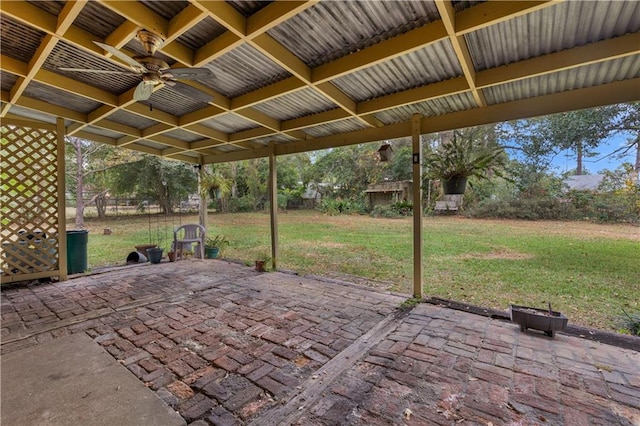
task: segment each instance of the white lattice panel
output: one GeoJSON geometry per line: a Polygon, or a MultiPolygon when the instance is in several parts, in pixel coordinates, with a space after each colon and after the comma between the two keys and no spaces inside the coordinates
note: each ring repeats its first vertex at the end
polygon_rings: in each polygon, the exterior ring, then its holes
{"type": "Polygon", "coordinates": [[[58,215],[58,152],[56,131],[14,126],[4,124],[1,127],[1,193],[0,197],[1,221],[1,265],[2,281],[16,281],[22,278],[27,279],[31,276],[41,277],[55,275],[54,271],[59,270],[59,239],[60,233],[58,215]]]}

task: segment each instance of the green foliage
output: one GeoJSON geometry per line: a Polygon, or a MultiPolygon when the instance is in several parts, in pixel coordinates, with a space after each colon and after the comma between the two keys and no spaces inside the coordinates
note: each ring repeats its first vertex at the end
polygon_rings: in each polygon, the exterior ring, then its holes
{"type": "Polygon", "coordinates": [[[488,178],[490,171],[501,177],[502,169],[506,162],[506,155],[501,147],[496,145],[492,133],[492,127],[480,127],[463,130],[454,130],[452,138],[442,142],[424,156],[423,164],[429,177],[437,179],[446,179],[466,177],[488,178]]]}
{"type": "Polygon", "coordinates": [[[506,199],[486,199],[480,202],[475,207],[465,210],[465,215],[470,217],[481,218],[517,219],[528,220],[563,220],[568,218],[567,206],[564,206],[558,199],[547,197],[543,198],[519,199],[518,198],[506,199]]]}
{"type": "Polygon", "coordinates": [[[370,183],[379,182],[385,171],[379,162],[377,151],[379,144],[360,144],[320,152],[318,158],[312,167],[311,182],[321,187],[323,197],[353,199],[360,197],[370,183]]]}
{"type": "Polygon", "coordinates": [[[387,218],[402,217],[411,216],[413,212],[413,204],[406,202],[399,202],[389,205],[377,205],[371,210],[373,211],[369,214],[373,217],[382,217],[387,218]]]}
{"type": "Polygon", "coordinates": [[[164,213],[173,213],[173,206],[178,204],[180,200],[197,191],[197,178],[192,166],[184,163],[171,160],[167,160],[151,155],[146,155],[139,161],[121,165],[116,167],[113,174],[112,185],[114,192],[118,194],[136,194],[138,199],[153,203],[157,203],[161,206],[164,213]]]}
{"type": "Polygon", "coordinates": [[[323,198],[318,209],[323,213],[328,215],[351,214],[365,214],[367,209],[365,205],[362,201],[347,199],[335,199],[323,198]]]}
{"type": "Polygon", "coordinates": [[[635,336],[640,336],[640,312],[632,313],[630,314],[626,312],[626,310],[622,309],[623,315],[618,318],[616,322],[623,330],[635,336]]]}
{"type": "Polygon", "coordinates": [[[221,248],[225,245],[229,245],[229,242],[226,236],[218,234],[214,237],[207,237],[205,240],[205,248],[218,248],[223,249],[221,248]]]}
{"type": "Polygon", "coordinates": [[[228,211],[232,213],[247,212],[255,211],[256,202],[253,196],[247,195],[242,197],[236,198],[230,198],[228,205],[228,211]]]}
{"type": "Polygon", "coordinates": [[[523,153],[522,161],[527,164],[538,172],[547,170],[554,157],[562,151],[570,150],[576,153],[577,162],[576,167],[577,174],[582,174],[582,158],[595,155],[597,149],[601,142],[613,133],[618,125],[617,119],[620,113],[620,105],[607,106],[574,111],[515,121],[507,123],[503,126],[503,141],[516,141],[515,145],[510,147],[523,153]]]}

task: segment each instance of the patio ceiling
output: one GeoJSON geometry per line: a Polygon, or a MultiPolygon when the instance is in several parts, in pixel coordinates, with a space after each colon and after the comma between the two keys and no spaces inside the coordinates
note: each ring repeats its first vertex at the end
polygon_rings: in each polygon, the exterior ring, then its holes
{"type": "Polygon", "coordinates": [[[410,136],[412,115],[421,114],[420,129],[424,133],[640,99],[640,1],[276,1],[145,1],[6,1],[1,3],[0,83],[2,117],[25,118],[51,122],[62,116],[69,135],[194,163],[220,162],[268,156],[272,148],[277,155],[410,136]],[[188,98],[166,88],[158,88],[148,101],[134,101],[133,96],[139,77],[63,71],[59,67],[129,70],[127,66],[92,42],[104,42],[132,57],[143,53],[135,36],[141,28],[157,33],[166,40],[157,54],[173,67],[208,67],[218,78],[187,83],[213,96],[209,104],[188,98]]]}

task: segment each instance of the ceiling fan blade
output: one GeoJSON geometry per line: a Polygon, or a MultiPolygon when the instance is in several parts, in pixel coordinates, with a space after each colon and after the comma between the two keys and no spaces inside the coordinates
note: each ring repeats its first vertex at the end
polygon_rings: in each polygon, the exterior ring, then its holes
{"type": "Polygon", "coordinates": [[[106,51],[117,57],[132,67],[136,70],[140,70],[144,72],[146,71],[146,68],[141,64],[136,61],[132,58],[125,54],[121,52],[117,49],[109,45],[100,42],[94,41],[94,43],[106,51]]]}
{"type": "Polygon", "coordinates": [[[128,71],[122,71],[102,70],[90,69],[74,68],[70,68],[62,67],[56,69],[63,71],[83,72],[96,73],[106,74],[129,75],[134,75],[138,76],[141,74],[137,73],[128,71]]]}
{"type": "Polygon", "coordinates": [[[215,78],[215,76],[211,70],[207,68],[169,68],[171,69],[164,70],[162,76],[164,77],[186,79],[208,79],[215,78]]]}
{"type": "Polygon", "coordinates": [[[149,84],[142,80],[138,85],[135,90],[133,95],[133,99],[137,101],[141,101],[146,100],[150,98],[153,92],[154,84],[149,84]]]}
{"type": "Polygon", "coordinates": [[[207,103],[213,100],[213,96],[186,84],[176,81],[168,81],[166,87],[177,92],[182,95],[199,101],[207,103]]]}

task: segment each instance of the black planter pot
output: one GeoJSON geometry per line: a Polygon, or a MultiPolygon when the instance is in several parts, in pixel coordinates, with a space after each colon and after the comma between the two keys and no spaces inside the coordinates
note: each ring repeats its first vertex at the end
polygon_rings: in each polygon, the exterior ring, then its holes
{"type": "Polygon", "coordinates": [[[445,194],[464,194],[466,187],[467,181],[467,177],[458,177],[442,180],[443,189],[445,194]]]}

